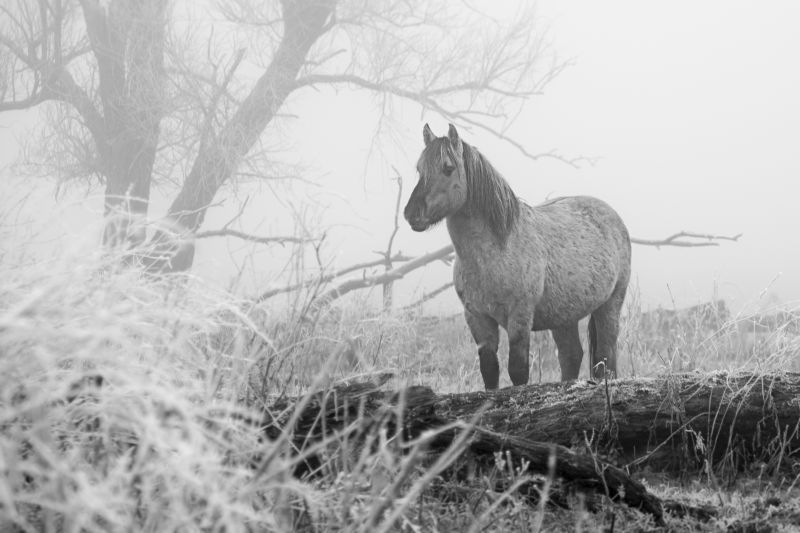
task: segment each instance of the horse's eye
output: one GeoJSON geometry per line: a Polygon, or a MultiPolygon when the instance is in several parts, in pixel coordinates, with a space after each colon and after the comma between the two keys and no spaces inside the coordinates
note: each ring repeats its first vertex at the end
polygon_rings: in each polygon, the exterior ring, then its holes
{"type": "Polygon", "coordinates": [[[451,175],[455,168],[453,165],[447,164],[443,166],[443,173],[447,176],[449,177],[451,175]]]}

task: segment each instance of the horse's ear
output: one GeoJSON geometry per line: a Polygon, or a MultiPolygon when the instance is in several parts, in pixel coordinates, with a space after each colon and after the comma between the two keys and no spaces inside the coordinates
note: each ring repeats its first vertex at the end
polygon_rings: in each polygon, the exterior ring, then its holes
{"type": "Polygon", "coordinates": [[[426,146],[430,144],[435,138],[435,136],[432,131],[427,122],[424,126],[423,131],[423,136],[424,142],[426,146]]]}
{"type": "Polygon", "coordinates": [[[456,150],[460,150],[461,146],[461,141],[455,126],[453,124],[449,124],[448,135],[449,141],[450,139],[451,144],[456,150]]]}

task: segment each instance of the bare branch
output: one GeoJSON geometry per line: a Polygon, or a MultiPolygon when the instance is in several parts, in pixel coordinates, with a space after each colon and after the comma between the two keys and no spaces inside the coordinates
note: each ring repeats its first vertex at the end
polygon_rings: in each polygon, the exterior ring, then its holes
{"type": "Polygon", "coordinates": [[[241,204],[237,213],[227,222],[223,225],[222,230],[226,230],[237,220],[241,218],[247,205],[249,202],[250,197],[248,195],[241,204]]]}
{"type": "MultiPolygon", "coordinates": [[[[392,257],[393,261],[405,261],[404,265],[385,272],[379,275],[367,276],[357,279],[348,280],[341,283],[321,296],[317,302],[316,306],[323,306],[352,291],[367,288],[392,282],[401,278],[406,274],[437,260],[447,263],[451,262],[455,253],[452,243],[438,250],[415,258],[401,257],[392,257]]],[[[694,233],[682,231],[661,240],[650,240],[631,238],[631,244],[654,246],[697,247],[708,246],[718,246],[720,240],[732,241],[736,242],[743,235],[727,236],[694,233]],[[692,238],[705,239],[710,242],[692,242],[680,240],[682,238],[692,238]]],[[[326,283],[351,272],[385,264],[385,260],[381,259],[357,264],[327,276],[297,284],[267,291],[259,297],[257,301],[262,301],[277,294],[294,291],[317,284],[326,283]]],[[[417,302],[405,308],[409,308],[435,297],[453,284],[446,284],[427,295],[417,302]]]]}
{"type": "Polygon", "coordinates": [[[410,272],[438,260],[443,260],[450,256],[453,252],[453,246],[449,245],[440,249],[416,258],[407,262],[401,266],[377,276],[366,276],[360,279],[346,281],[322,295],[314,304],[318,307],[323,307],[351,291],[370,287],[392,281],[400,279],[410,272]]]}
{"type": "MultiPolygon", "coordinates": [[[[394,226],[388,242],[386,252],[383,253],[388,263],[390,259],[392,250],[393,242],[399,230],[399,218],[403,187],[403,182],[402,177],[398,170],[393,166],[396,176],[394,178],[397,184],[398,188],[396,199],[396,203],[394,215],[394,226]]],[[[390,262],[386,265],[390,268],[392,267],[390,262]]]]}
{"type": "MultiPolygon", "coordinates": [[[[296,82],[297,87],[312,86],[323,84],[335,85],[340,84],[355,86],[380,93],[388,93],[417,103],[425,109],[431,109],[446,119],[460,125],[472,126],[481,129],[510,144],[526,157],[534,161],[546,158],[557,160],[579,169],[582,163],[594,165],[598,158],[585,156],[569,157],[561,155],[554,150],[538,153],[531,152],[520,143],[501,131],[481,121],[470,117],[478,112],[470,110],[452,110],[445,107],[436,97],[446,95],[451,95],[468,89],[477,90],[480,85],[476,84],[463,84],[444,87],[427,91],[416,91],[399,87],[387,82],[380,81],[376,82],[358,76],[346,74],[327,75],[323,74],[314,74],[301,77],[296,82]]],[[[488,85],[482,89],[492,92],[499,92],[488,85]]],[[[529,96],[528,92],[516,93],[517,97],[529,96]]],[[[481,115],[487,115],[491,118],[486,112],[480,112],[481,115]]],[[[505,92],[501,92],[502,96],[509,96],[505,92]]]]}
{"type": "MultiPolygon", "coordinates": [[[[394,225],[393,230],[389,238],[386,251],[382,253],[385,261],[384,266],[386,271],[391,270],[393,266],[391,258],[393,242],[399,230],[399,217],[402,197],[403,185],[402,177],[395,167],[393,166],[396,175],[395,178],[398,188],[394,216],[394,225]]],[[[383,285],[383,299],[384,311],[390,311],[393,301],[393,282],[389,281],[383,285]]]]}
{"type": "Polygon", "coordinates": [[[719,241],[723,240],[737,242],[742,235],[742,233],[732,236],[724,236],[707,234],[703,234],[681,231],[663,239],[658,240],[654,240],[634,238],[630,239],[632,244],[661,247],[662,246],[689,247],[696,247],[719,246],[719,241]],[[679,240],[683,238],[688,238],[703,239],[706,241],[698,242],[679,240]]]}
{"type": "Polygon", "coordinates": [[[69,104],[73,106],[83,120],[85,125],[91,134],[102,157],[108,155],[108,142],[106,133],[105,122],[103,117],[84,89],[78,86],[69,72],[62,68],[57,77],[52,93],[54,98],[69,104]]]}
{"type": "Polygon", "coordinates": [[[430,301],[450,288],[454,286],[454,282],[451,281],[447,283],[428,293],[424,293],[422,297],[418,300],[402,308],[403,311],[407,311],[412,310],[419,307],[424,303],[430,301]]]}
{"type": "MultiPolygon", "coordinates": [[[[258,303],[279,294],[291,292],[306,288],[325,284],[352,272],[380,266],[384,264],[385,259],[379,259],[360,263],[349,266],[329,274],[324,275],[298,283],[265,291],[257,299],[258,303]]],[[[415,258],[398,253],[391,257],[391,262],[400,262],[409,261],[415,258]]]]}
{"type": "Polygon", "coordinates": [[[214,131],[213,124],[219,103],[220,98],[227,93],[229,84],[230,84],[234,74],[244,57],[245,49],[240,48],[235,55],[232,63],[222,81],[216,88],[205,111],[206,119],[201,130],[201,135],[199,145],[201,151],[206,147],[210,137],[214,136],[214,131]]]}
{"type": "Polygon", "coordinates": [[[215,237],[233,237],[248,241],[264,244],[277,244],[296,243],[300,244],[309,242],[313,242],[317,239],[309,239],[300,237],[288,236],[274,236],[266,237],[258,236],[227,228],[216,230],[210,230],[199,232],[194,235],[194,239],[199,239],[215,237]]]}

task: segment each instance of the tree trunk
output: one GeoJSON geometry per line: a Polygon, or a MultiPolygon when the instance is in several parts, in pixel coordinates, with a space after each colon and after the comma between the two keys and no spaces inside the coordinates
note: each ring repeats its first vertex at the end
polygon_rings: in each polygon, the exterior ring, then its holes
{"type": "Polygon", "coordinates": [[[98,3],[82,0],[83,13],[93,52],[97,60],[99,81],[98,91],[102,105],[102,126],[90,128],[97,147],[106,181],[105,198],[106,225],[102,241],[105,246],[131,248],[142,244],[145,239],[145,221],[148,210],[153,169],[160,130],[160,124],[164,114],[163,98],[164,86],[164,43],[167,20],[166,3],[161,0],[147,0],[140,2],[112,2],[105,8],[98,3]]]}
{"type": "MultiPolygon", "coordinates": [[[[479,463],[491,468],[496,452],[508,451],[515,460],[527,459],[533,472],[551,472],[550,457],[555,456],[555,475],[587,490],[606,491],[608,495],[660,518],[661,502],[603,457],[613,457],[615,463],[629,467],[643,465],[664,469],[695,469],[705,464],[740,468],[750,461],[763,461],[775,471],[782,466],[774,459],[788,457],[799,452],[800,403],[800,373],[763,375],[746,374],[676,375],[658,378],[619,380],[599,385],[589,382],[559,383],[506,388],[498,391],[435,395],[428,387],[411,387],[399,392],[381,391],[378,385],[360,383],[334,388],[314,396],[310,402],[299,399],[278,401],[267,410],[264,426],[268,438],[278,438],[286,429],[268,413],[285,413],[292,404],[303,407],[291,432],[295,447],[301,451],[334,434],[354,433],[361,437],[378,428],[385,428],[394,435],[401,420],[405,439],[412,439],[427,431],[441,429],[454,422],[475,423],[465,452],[479,463]]],[[[452,443],[458,431],[450,429],[443,432],[428,445],[431,453],[441,452],[452,443]]],[[[299,473],[313,472],[323,461],[312,454],[307,457],[299,473]]],[[[671,504],[672,511],[698,512],[684,506],[671,504]]]]}
{"type": "Polygon", "coordinates": [[[235,171],[242,159],[253,146],[295,86],[296,78],[312,45],[324,33],[326,24],[333,12],[335,0],[288,0],[283,2],[284,35],[269,66],[230,120],[217,135],[210,136],[211,141],[200,148],[196,159],[179,193],[169,208],[168,215],[178,239],[184,241],[175,246],[176,236],[159,231],[153,238],[155,248],[165,251],[149,262],[148,268],[158,271],[184,271],[192,267],[195,247],[190,237],[201,225],[208,207],[219,189],[235,171]]]}

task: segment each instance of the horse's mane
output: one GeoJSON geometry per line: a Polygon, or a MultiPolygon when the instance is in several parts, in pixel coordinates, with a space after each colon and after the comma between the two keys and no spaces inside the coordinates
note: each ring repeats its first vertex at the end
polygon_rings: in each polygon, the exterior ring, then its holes
{"type": "Polygon", "coordinates": [[[479,214],[483,216],[493,233],[499,238],[501,242],[505,242],[519,216],[520,206],[520,201],[515,194],[506,180],[476,148],[462,141],[463,151],[463,161],[466,175],[467,187],[467,200],[466,207],[471,214],[479,214]]]}

